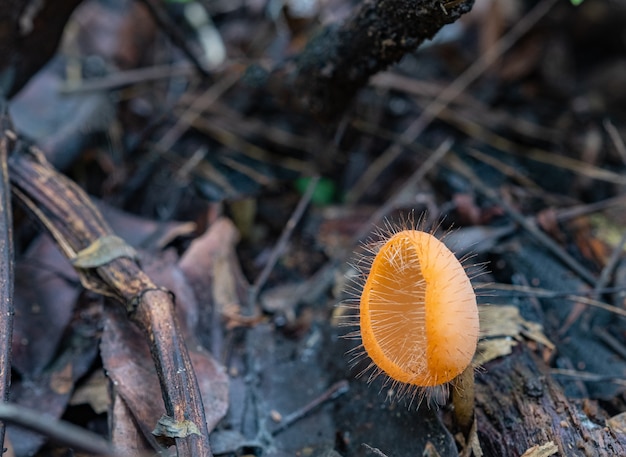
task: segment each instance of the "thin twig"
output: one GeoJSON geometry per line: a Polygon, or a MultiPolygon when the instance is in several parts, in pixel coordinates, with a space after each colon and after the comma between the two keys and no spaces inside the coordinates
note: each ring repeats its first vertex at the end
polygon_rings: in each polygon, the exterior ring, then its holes
{"type": "Polygon", "coordinates": [[[586,382],[610,382],[622,386],[626,386],[626,380],[610,376],[574,370],[566,369],[551,369],[550,372],[553,375],[566,377],[585,381],[586,382]]]}
{"type": "Polygon", "coordinates": [[[360,444],[367,449],[369,451],[375,455],[379,457],[388,457],[387,454],[383,453],[380,449],[373,447],[365,443],[360,444]]]}
{"type": "Polygon", "coordinates": [[[616,150],[620,156],[623,163],[626,164],[626,146],[617,129],[613,123],[609,119],[605,119],[603,123],[604,127],[612,141],[616,150]]]}
{"type": "Polygon", "coordinates": [[[601,341],[609,347],[623,359],[626,360],[626,348],[622,342],[610,334],[608,330],[604,328],[598,326],[594,326],[592,330],[593,334],[598,337],[601,341]]]}
{"type": "Polygon", "coordinates": [[[612,253],[601,272],[594,289],[594,293],[593,297],[597,299],[600,294],[600,290],[607,286],[610,281],[613,272],[617,266],[622,256],[623,250],[626,243],[626,233],[624,233],[619,243],[615,247],[612,253]]]}
{"type": "Polygon", "coordinates": [[[578,205],[566,208],[554,210],[557,222],[562,222],[573,219],[577,217],[596,212],[603,211],[616,206],[626,207],[626,195],[618,195],[618,196],[592,203],[578,205]]]}
{"type": "MultiPolygon", "coordinates": [[[[455,112],[460,111],[466,113],[465,117],[480,119],[482,124],[495,125],[506,128],[520,136],[540,142],[554,143],[559,134],[558,130],[523,119],[503,107],[499,109],[489,105],[469,93],[460,94],[454,101],[455,112]]],[[[431,100],[444,90],[446,86],[444,82],[419,80],[412,77],[402,75],[391,71],[377,74],[370,81],[370,85],[379,88],[399,92],[403,92],[418,100],[422,99],[431,100]]]]}
{"type": "Polygon", "coordinates": [[[297,224],[303,215],[310,202],[316,187],[319,181],[319,176],[315,176],[310,180],[306,189],[298,204],[286,224],[272,252],[268,261],[249,291],[249,305],[252,309],[256,303],[260,291],[265,284],[275,265],[279,258],[283,253],[290,237],[297,224]]]}
{"type": "Polygon", "coordinates": [[[349,387],[349,383],[345,380],[341,380],[333,385],[323,393],[303,407],[284,417],[281,423],[272,433],[273,437],[283,431],[294,423],[308,415],[319,406],[328,401],[333,400],[348,391],[349,387]]]}
{"type": "MultiPolygon", "coordinates": [[[[571,302],[584,304],[604,310],[623,317],[626,317],[626,310],[622,308],[587,297],[563,291],[555,291],[546,289],[515,285],[505,284],[497,284],[491,283],[486,288],[494,290],[509,291],[541,298],[562,298],[571,302]]],[[[589,293],[593,293],[592,289],[589,293]]]]}
{"type": "MultiPolygon", "coordinates": [[[[442,111],[448,105],[461,94],[524,35],[556,4],[558,0],[542,0],[506,34],[465,71],[439,94],[432,102],[428,104],[422,113],[405,131],[400,137],[401,142],[413,143],[442,111]]],[[[403,152],[403,147],[398,143],[393,143],[376,159],[351,190],[346,197],[346,202],[353,203],[359,200],[365,191],[375,181],[382,171],[388,167],[403,152]]]]}
{"type": "MultiPolygon", "coordinates": [[[[502,283],[488,283],[482,288],[484,289],[495,290],[509,293],[502,295],[511,297],[522,296],[530,296],[542,298],[558,298],[575,297],[577,300],[596,293],[595,289],[589,289],[586,291],[581,291],[574,295],[573,296],[571,291],[557,290],[547,289],[521,285],[502,283]]],[[[598,290],[598,293],[604,294],[607,293],[613,293],[626,290],[626,286],[622,286],[620,287],[609,287],[598,290]]]]}
{"type": "Polygon", "coordinates": [[[238,72],[226,74],[223,78],[219,80],[193,101],[186,110],[179,118],[175,125],[170,128],[158,142],[159,149],[163,151],[169,151],[183,134],[187,131],[190,125],[199,117],[206,107],[211,104],[221,96],[239,80],[240,76],[238,72]]]}
{"type": "MultiPolygon", "coordinates": [[[[272,163],[277,161],[272,156],[269,151],[241,137],[240,132],[230,131],[226,128],[221,126],[212,119],[208,119],[202,116],[202,112],[198,112],[198,117],[192,121],[192,126],[198,130],[206,134],[221,144],[232,150],[238,151],[256,161],[272,163]]],[[[299,173],[309,173],[311,169],[311,164],[303,160],[286,156],[283,156],[278,163],[280,167],[292,170],[299,173]]]]}
{"type": "Polygon", "coordinates": [[[168,12],[165,8],[164,3],[156,0],[140,0],[147,8],[155,21],[170,39],[174,45],[180,49],[189,59],[203,76],[210,76],[209,72],[202,63],[200,59],[194,52],[187,43],[186,38],[178,25],[170,16],[168,12]]]}
{"type": "Polygon", "coordinates": [[[107,456],[111,456],[115,455],[113,446],[99,435],[68,422],[59,421],[47,416],[41,412],[32,410],[18,405],[10,404],[0,404],[0,420],[16,425],[41,434],[60,444],[73,448],[77,451],[93,454],[107,456]]]}
{"type": "MultiPolygon", "coordinates": [[[[11,197],[7,162],[8,152],[12,147],[12,139],[4,134],[0,139],[0,402],[5,404],[8,400],[11,370],[11,349],[13,318],[13,299],[14,279],[12,225],[11,197]]],[[[0,424],[0,456],[4,448],[5,423],[3,420],[0,424]]],[[[1,113],[0,127],[3,131],[10,125],[5,113],[1,113]]]]}
{"type": "Polygon", "coordinates": [[[582,160],[554,153],[548,150],[535,147],[527,147],[519,144],[497,133],[493,132],[491,128],[486,127],[473,119],[461,116],[455,111],[448,108],[443,108],[437,117],[469,136],[482,141],[505,153],[551,166],[564,169],[576,174],[596,180],[621,185],[626,185],[626,177],[619,173],[593,165],[582,160]]]}
{"type": "Polygon", "coordinates": [[[451,148],[453,143],[452,139],[446,139],[439,146],[403,184],[401,188],[388,199],[383,205],[378,208],[363,227],[354,238],[352,246],[363,240],[371,231],[373,227],[380,223],[384,218],[398,203],[405,191],[413,187],[417,184],[441,161],[451,148]]]}
{"type": "Polygon", "coordinates": [[[340,263],[344,261],[352,249],[366,238],[371,232],[373,228],[377,226],[392,209],[396,207],[403,194],[409,189],[413,187],[425,177],[443,158],[450,149],[453,143],[452,140],[445,140],[440,145],[403,184],[400,189],[389,198],[368,220],[352,239],[348,245],[335,251],[332,255],[331,259],[315,273],[315,276],[323,279],[323,281],[329,281],[333,278],[333,273],[340,263]]]}
{"type": "Polygon", "coordinates": [[[127,86],[183,76],[191,76],[194,72],[193,67],[187,64],[180,65],[161,65],[116,72],[101,78],[95,78],[82,80],[78,83],[74,82],[63,85],[59,92],[66,94],[71,94],[98,91],[122,89],[127,86]]]}
{"type": "Polygon", "coordinates": [[[473,171],[456,156],[455,159],[448,162],[448,165],[471,182],[474,188],[490,200],[496,203],[517,223],[522,227],[536,240],[573,271],[579,275],[582,279],[595,288],[597,279],[590,272],[575,259],[566,252],[555,242],[551,238],[538,228],[534,220],[525,217],[499,196],[496,191],[485,185],[473,171]]]}

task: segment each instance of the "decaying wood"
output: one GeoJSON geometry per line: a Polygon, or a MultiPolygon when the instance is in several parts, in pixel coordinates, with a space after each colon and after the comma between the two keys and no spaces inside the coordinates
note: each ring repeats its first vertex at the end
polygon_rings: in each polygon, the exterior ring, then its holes
{"type": "MultiPolygon", "coordinates": [[[[476,413],[480,443],[485,456],[521,456],[530,448],[552,442],[558,447],[558,456],[608,456],[626,455],[626,435],[613,433],[604,423],[604,418],[590,417],[589,408],[583,408],[581,404],[567,399],[561,387],[550,375],[548,367],[524,345],[519,345],[512,354],[489,362],[476,377],[476,413]]],[[[590,406],[594,401],[587,401],[590,406]]]]}
{"type": "Polygon", "coordinates": [[[326,28],[311,40],[302,53],[273,71],[269,78],[269,86],[291,103],[323,119],[332,119],[343,111],[360,88],[364,86],[372,75],[399,61],[406,53],[414,51],[424,41],[431,38],[445,25],[453,22],[472,9],[473,0],[450,1],[428,0],[365,0],[352,17],[340,26],[333,25],[326,28]]]}
{"type": "MultiPolygon", "coordinates": [[[[11,363],[10,359],[12,335],[14,275],[13,267],[12,215],[7,161],[9,150],[12,146],[12,141],[4,136],[0,141],[0,402],[7,402],[8,398],[11,369],[11,363]]],[[[4,449],[5,423],[0,421],[0,449],[4,449]]],[[[4,115],[0,121],[0,128],[4,129],[8,127],[7,119],[4,115]]]]}
{"type": "MultiPolygon", "coordinates": [[[[82,282],[87,288],[116,298],[125,305],[131,319],[141,328],[149,342],[152,355],[158,373],[167,414],[186,431],[190,428],[198,432],[175,437],[178,456],[212,456],[201,397],[194,371],[175,316],[173,298],[168,291],[158,288],[140,268],[133,258],[119,257],[98,267],[78,270],[82,282]]],[[[76,184],[53,169],[42,155],[31,149],[14,150],[8,160],[11,183],[15,194],[49,230],[64,253],[71,259],[79,252],[101,239],[112,234],[111,230],[89,198],[76,184]]]]}

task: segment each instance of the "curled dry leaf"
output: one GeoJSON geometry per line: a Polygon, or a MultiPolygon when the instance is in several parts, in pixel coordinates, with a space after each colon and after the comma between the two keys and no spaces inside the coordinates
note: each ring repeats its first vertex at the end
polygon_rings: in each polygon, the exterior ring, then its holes
{"type": "Polygon", "coordinates": [[[626,411],[616,415],[612,417],[607,420],[607,426],[615,432],[620,433],[626,433],[626,411]]]}
{"type": "Polygon", "coordinates": [[[559,452],[558,446],[552,441],[546,443],[541,445],[537,445],[530,448],[521,456],[523,457],[548,457],[553,455],[559,452]]]}
{"type": "MultiPolygon", "coordinates": [[[[236,257],[235,246],[239,239],[239,234],[235,226],[229,219],[221,218],[212,224],[206,232],[192,243],[179,262],[179,266],[192,287],[200,307],[199,311],[211,317],[211,331],[221,327],[221,319],[225,319],[229,328],[255,325],[261,318],[257,315],[249,315],[244,312],[244,304],[247,299],[247,291],[249,287],[244,278],[236,257]]],[[[221,349],[212,343],[211,350],[215,353],[221,349]]]]}
{"type": "Polygon", "coordinates": [[[113,444],[120,455],[141,455],[141,451],[150,448],[150,444],[145,437],[134,418],[130,409],[123,399],[113,390],[109,412],[110,424],[110,439],[113,444]]]}
{"type": "Polygon", "coordinates": [[[555,345],[543,334],[541,325],[524,319],[520,314],[518,308],[514,306],[489,305],[480,307],[481,337],[483,338],[479,343],[477,353],[474,361],[474,365],[481,365],[496,358],[510,354],[513,346],[524,337],[542,344],[553,351],[555,345]]]}
{"type": "Polygon", "coordinates": [[[195,290],[198,300],[217,301],[216,306],[237,303],[237,285],[234,281],[238,272],[233,270],[234,265],[228,260],[234,252],[234,248],[239,239],[239,235],[236,228],[232,222],[225,218],[221,218],[211,225],[207,232],[195,240],[178,263],[195,290]],[[208,283],[211,287],[207,288],[208,283]]]}
{"type": "Polygon", "coordinates": [[[76,405],[87,404],[93,409],[96,414],[101,414],[107,412],[109,408],[110,400],[108,381],[105,376],[103,370],[98,370],[91,375],[88,379],[75,390],[70,400],[69,405],[76,405]]]}

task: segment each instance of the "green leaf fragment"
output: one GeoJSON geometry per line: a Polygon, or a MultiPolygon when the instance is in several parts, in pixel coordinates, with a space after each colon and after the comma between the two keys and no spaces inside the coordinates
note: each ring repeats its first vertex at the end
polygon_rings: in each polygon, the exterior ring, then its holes
{"type": "Polygon", "coordinates": [[[98,239],[86,248],[79,251],[71,261],[74,266],[80,268],[94,268],[102,266],[120,257],[136,258],[138,253],[120,237],[113,235],[107,235],[98,239]]]}
{"type": "MultiPolygon", "coordinates": [[[[314,191],[311,200],[315,205],[324,206],[330,204],[334,199],[336,192],[336,187],[333,181],[327,178],[320,178],[314,191]]],[[[308,185],[312,178],[308,177],[297,178],[295,182],[295,187],[300,193],[304,193],[308,185]]]]}
{"type": "Polygon", "coordinates": [[[158,437],[173,438],[184,438],[193,434],[200,435],[199,430],[195,423],[189,420],[177,421],[173,418],[164,414],[159,420],[152,434],[158,437]]]}

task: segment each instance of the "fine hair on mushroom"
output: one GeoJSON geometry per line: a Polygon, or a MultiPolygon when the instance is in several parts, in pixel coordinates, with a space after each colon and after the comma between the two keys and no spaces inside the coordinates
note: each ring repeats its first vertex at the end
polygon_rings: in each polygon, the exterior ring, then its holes
{"type": "Polygon", "coordinates": [[[430,231],[425,231],[425,217],[420,217],[416,223],[412,214],[397,225],[387,221],[363,245],[353,264],[359,274],[348,291],[351,297],[342,305],[349,308],[341,325],[354,329],[344,336],[359,340],[360,344],[349,351],[351,365],[362,367],[358,375],[367,377],[368,384],[382,375],[385,379],[383,386],[389,387],[396,398],[408,398],[409,406],[416,401],[440,404],[447,397],[450,384],[466,370],[472,370],[472,359],[476,351],[479,335],[479,318],[475,292],[467,272],[466,258],[459,260],[449,248],[435,234],[437,227],[430,231]]]}

